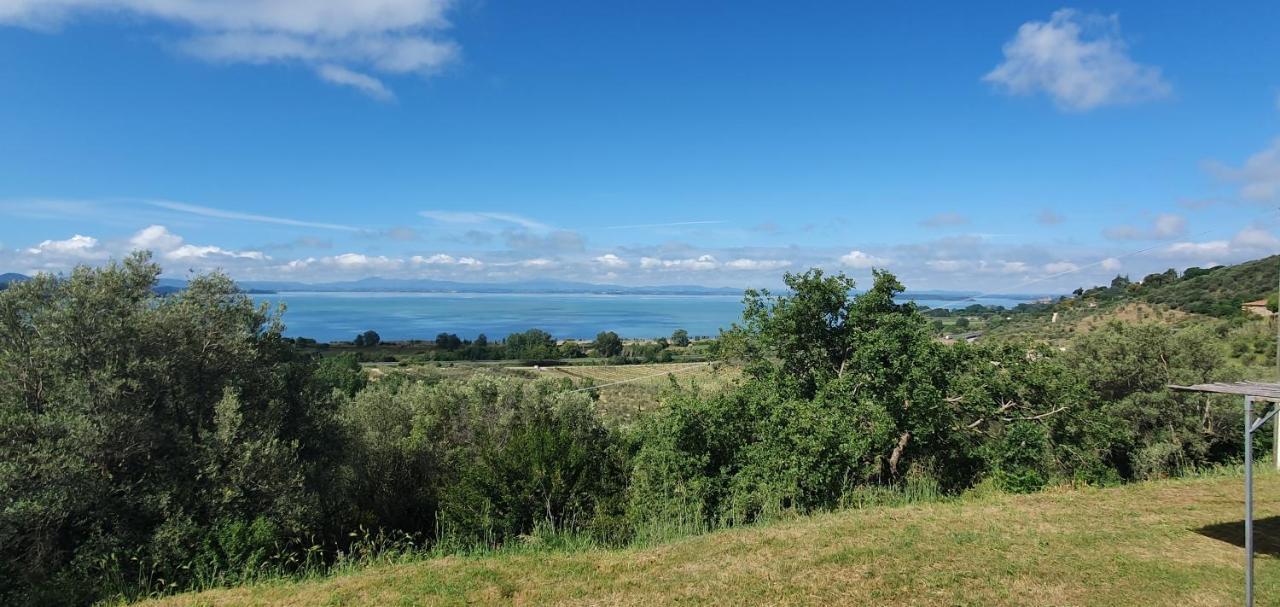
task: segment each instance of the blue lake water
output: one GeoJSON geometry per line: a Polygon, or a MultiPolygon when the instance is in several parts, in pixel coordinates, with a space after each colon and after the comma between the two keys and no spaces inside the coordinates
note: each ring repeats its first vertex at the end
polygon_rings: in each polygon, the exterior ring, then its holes
{"type": "MultiPolygon", "coordinates": [[[[253,296],[257,302],[286,303],[286,335],[309,337],[322,341],[347,340],[368,329],[376,330],[384,340],[433,339],[439,332],[451,332],[469,340],[482,332],[492,339],[533,328],[544,329],[557,338],[592,338],[600,331],[613,331],[626,338],[645,338],[670,335],[676,328],[684,328],[692,335],[715,335],[741,316],[741,296],[659,295],[433,293],[378,292],[374,293],[286,292],[253,296]]],[[[1012,306],[1025,301],[1005,298],[983,298],[981,304],[1012,306]]],[[[915,300],[922,305],[940,306],[950,302],[922,297],[915,300]]]]}

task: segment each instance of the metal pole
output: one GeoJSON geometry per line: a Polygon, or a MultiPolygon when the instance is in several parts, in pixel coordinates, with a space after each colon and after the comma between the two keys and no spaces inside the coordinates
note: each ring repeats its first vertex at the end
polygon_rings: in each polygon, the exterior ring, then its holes
{"type": "Polygon", "coordinates": [[[1245,396],[1244,407],[1244,437],[1245,441],[1244,450],[1244,471],[1245,497],[1244,516],[1245,538],[1245,607],[1253,607],[1253,465],[1252,442],[1253,400],[1252,396],[1245,396]]]}

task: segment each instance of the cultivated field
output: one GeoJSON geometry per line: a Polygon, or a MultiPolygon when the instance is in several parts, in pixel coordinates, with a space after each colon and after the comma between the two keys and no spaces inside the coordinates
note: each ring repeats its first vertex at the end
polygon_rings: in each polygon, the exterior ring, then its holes
{"type": "Polygon", "coordinates": [[[445,363],[440,366],[430,365],[368,365],[369,372],[375,380],[392,373],[405,373],[419,377],[460,378],[479,372],[496,373],[528,379],[550,378],[570,380],[575,388],[598,387],[592,391],[600,412],[606,419],[622,423],[633,422],[639,415],[662,406],[661,399],[664,392],[672,387],[673,379],[680,387],[710,391],[727,388],[741,376],[740,368],[723,362],[668,363],[615,365],[601,364],[581,364],[537,367],[527,366],[500,366],[493,363],[445,363]]]}
{"type": "MultiPolygon", "coordinates": [[[[800,518],[771,525],[713,533],[653,547],[568,553],[531,549],[484,557],[450,558],[376,567],[348,575],[305,582],[281,582],[173,597],[151,605],[202,606],[245,605],[727,605],[986,605],[1208,606],[1241,604],[1240,477],[1234,476],[1152,482],[1107,489],[1055,490],[1026,496],[996,495],[951,502],[851,511],[800,518]]],[[[1257,590],[1260,605],[1280,605],[1280,476],[1270,473],[1259,479],[1257,494],[1260,526],[1257,590]]]]}

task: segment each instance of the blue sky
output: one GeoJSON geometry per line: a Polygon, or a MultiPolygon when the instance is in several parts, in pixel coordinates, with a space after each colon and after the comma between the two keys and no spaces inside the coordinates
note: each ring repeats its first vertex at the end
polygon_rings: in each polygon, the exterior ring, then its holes
{"type": "Polygon", "coordinates": [[[60,271],[81,263],[100,263],[140,246],[152,249],[171,276],[218,267],[242,279],[333,280],[377,275],[483,281],[554,278],[629,284],[775,285],[783,272],[818,266],[863,277],[885,266],[914,288],[1049,291],[1172,267],[1234,262],[1275,253],[1280,174],[1280,5],[1204,3],[947,3],[888,6],[845,3],[522,3],[432,0],[209,0],[0,0],[0,271],[60,271]]]}

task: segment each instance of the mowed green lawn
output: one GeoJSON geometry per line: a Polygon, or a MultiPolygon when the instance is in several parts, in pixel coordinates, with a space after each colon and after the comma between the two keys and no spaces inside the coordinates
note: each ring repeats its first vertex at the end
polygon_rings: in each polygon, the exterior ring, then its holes
{"type": "MultiPolygon", "coordinates": [[[[1239,605],[1242,597],[1241,480],[1237,475],[1147,483],[1109,489],[1057,490],[1026,496],[998,496],[954,502],[848,511],[693,537],[654,547],[565,553],[524,552],[472,558],[448,558],[371,568],[356,573],[304,582],[279,582],[174,597],[153,603],[171,605],[452,605],[481,604],[558,605],[1168,605],[1239,605]]],[[[1257,480],[1257,517],[1263,520],[1257,563],[1258,605],[1280,605],[1280,478],[1268,473],[1257,480]]]]}

